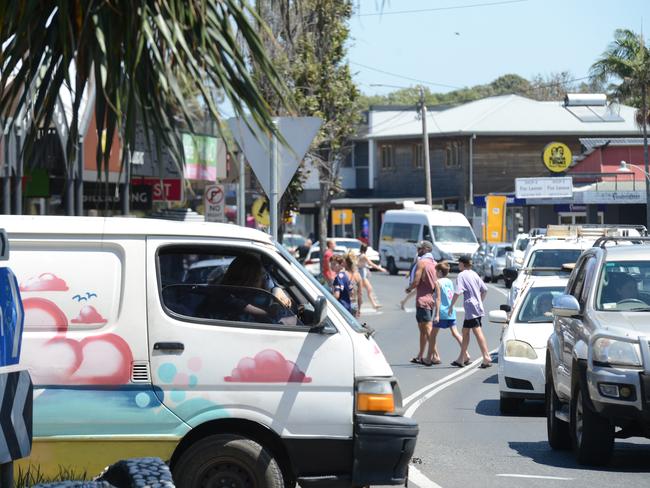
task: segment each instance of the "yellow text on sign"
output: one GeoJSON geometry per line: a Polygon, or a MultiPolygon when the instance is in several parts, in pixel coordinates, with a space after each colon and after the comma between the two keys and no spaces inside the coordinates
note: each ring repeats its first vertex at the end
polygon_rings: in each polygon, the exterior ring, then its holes
{"type": "Polygon", "coordinates": [[[260,197],[254,201],[251,208],[251,212],[256,221],[259,225],[266,226],[270,226],[270,216],[268,200],[264,197],[260,197]]]}
{"type": "Polygon", "coordinates": [[[505,228],[506,196],[494,195],[488,195],[486,198],[487,222],[486,229],[486,241],[489,243],[495,243],[504,242],[506,235],[505,228]]]}
{"type": "Polygon", "coordinates": [[[353,214],[352,209],[332,209],[332,225],[347,225],[352,224],[353,220],[353,214]]]}
{"type": "Polygon", "coordinates": [[[570,166],[572,162],[572,153],[569,147],[565,144],[558,142],[550,142],[544,149],[542,157],[544,164],[550,171],[558,173],[566,171],[570,166]]]}

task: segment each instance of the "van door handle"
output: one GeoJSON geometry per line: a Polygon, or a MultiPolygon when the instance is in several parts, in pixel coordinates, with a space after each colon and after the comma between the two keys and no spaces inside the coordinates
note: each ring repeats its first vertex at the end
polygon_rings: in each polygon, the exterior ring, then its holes
{"type": "Polygon", "coordinates": [[[154,344],[153,349],[163,351],[184,351],[184,344],[179,342],[158,342],[154,344]]]}

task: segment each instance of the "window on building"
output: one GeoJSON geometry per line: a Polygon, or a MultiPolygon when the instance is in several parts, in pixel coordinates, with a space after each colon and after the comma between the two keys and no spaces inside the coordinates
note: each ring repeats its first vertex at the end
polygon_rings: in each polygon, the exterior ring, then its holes
{"type": "Polygon", "coordinates": [[[381,167],[382,170],[389,170],[394,169],[395,165],[394,151],[394,147],[391,145],[382,145],[380,149],[381,167]]]}
{"type": "Polygon", "coordinates": [[[461,144],[458,142],[451,142],[447,144],[446,151],[446,157],[445,166],[448,168],[456,168],[461,166],[461,144]]]}
{"type": "Polygon", "coordinates": [[[424,157],[423,144],[413,144],[413,169],[424,169],[424,157]]]}
{"type": "Polygon", "coordinates": [[[446,162],[447,152],[443,149],[433,149],[430,154],[431,156],[431,164],[433,168],[441,168],[447,164],[446,162]]]}

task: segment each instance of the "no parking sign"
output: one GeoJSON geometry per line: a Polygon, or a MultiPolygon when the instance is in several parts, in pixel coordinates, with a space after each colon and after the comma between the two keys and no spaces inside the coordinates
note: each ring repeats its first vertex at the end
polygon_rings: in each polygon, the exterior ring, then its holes
{"type": "Polygon", "coordinates": [[[212,185],[206,186],[204,193],[204,202],[205,220],[212,222],[225,222],[225,190],[224,185],[216,184],[212,185]]]}

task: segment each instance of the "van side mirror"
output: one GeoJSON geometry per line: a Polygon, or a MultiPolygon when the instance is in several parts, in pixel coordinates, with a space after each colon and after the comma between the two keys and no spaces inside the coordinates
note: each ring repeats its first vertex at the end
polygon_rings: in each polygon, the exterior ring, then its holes
{"type": "Polygon", "coordinates": [[[581,312],[580,305],[576,298],[571,295],[564,294],[554,297],[552,303],[552,312],[554,316],[568,317],[572,317],[579,316],[581,312]]]}
{"type": "Polygon", "coordinates": [[[314,327],[318,327],[322,325],[325,321],[327,317],[327,302],[326,298],[321,296],[317,300],[315,304],[314,319],[315,317],[314,327]]]}
{"type": "Polygon", "coordinates": [[[517,279],[518,275],[518,271],[514,268],[504,268],[503,273],[504,276],[507,280],[514,281],[517,279]]]}

